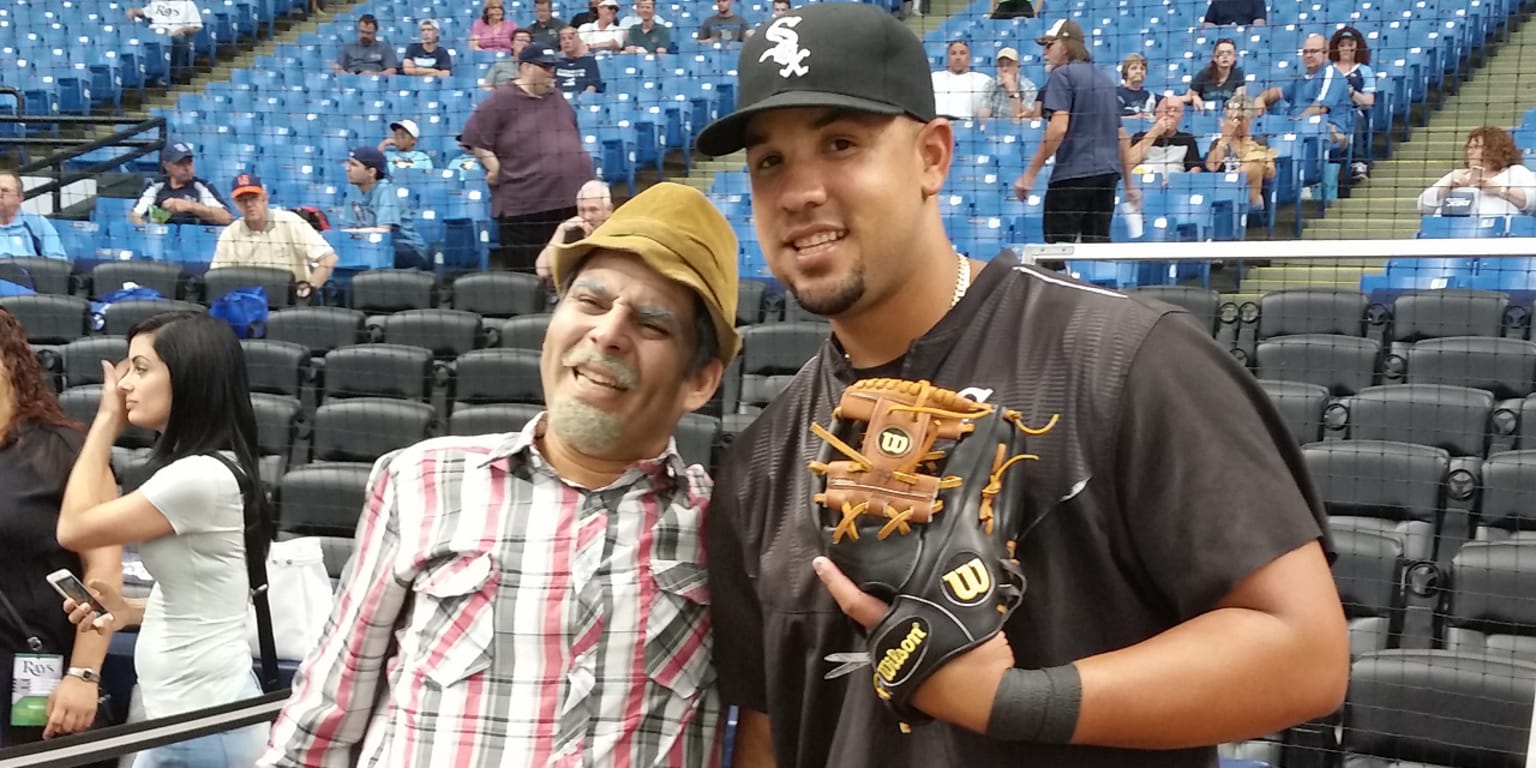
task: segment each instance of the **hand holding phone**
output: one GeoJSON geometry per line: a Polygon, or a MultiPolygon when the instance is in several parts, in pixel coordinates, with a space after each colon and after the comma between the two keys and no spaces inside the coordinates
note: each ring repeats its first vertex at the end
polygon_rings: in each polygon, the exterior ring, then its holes
{"type": "Polygon", "coordinates": [[[63,597],[75,603],[76,607],[83,606],[88,606],[109,623],[112,619],[112,615],[75,575],[66,569],[60,569],[50,574],[46,577],[49,584],[63,597]]]}

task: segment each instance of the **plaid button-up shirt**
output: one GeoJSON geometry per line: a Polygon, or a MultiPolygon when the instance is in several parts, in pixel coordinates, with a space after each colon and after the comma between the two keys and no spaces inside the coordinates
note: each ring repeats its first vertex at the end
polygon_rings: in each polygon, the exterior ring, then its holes
{"type": "Polygon", "coordinates": [[[374,468],[353,555],[322,641],[298,671],[291,698],[275,724],[262,766],[363,766],[484,768],[492,766],[708,766],[718,764],[723,729],[713,667],[701,527],[711,483],[702,468],[685,466],[673,444],[662,457],[637,464],[604,489],[586,490],[560,480],[533,444],[538,418],[518,434],[434,439],[383,457],[374,468]]]}

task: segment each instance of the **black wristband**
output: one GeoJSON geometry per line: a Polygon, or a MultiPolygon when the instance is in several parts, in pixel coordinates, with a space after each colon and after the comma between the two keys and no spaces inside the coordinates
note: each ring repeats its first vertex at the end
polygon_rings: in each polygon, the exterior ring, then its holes
{"type": "Polygon", "coordinates": [[[1068,743],[1074,734],[1078,720],[1081,697],[1081,681],[1075,666],[1069,664],[1041,670],[1010,669],[1004,675],[997,691],[987,726],[987,735],[997,740],[1060,744],[1068,743]]]}

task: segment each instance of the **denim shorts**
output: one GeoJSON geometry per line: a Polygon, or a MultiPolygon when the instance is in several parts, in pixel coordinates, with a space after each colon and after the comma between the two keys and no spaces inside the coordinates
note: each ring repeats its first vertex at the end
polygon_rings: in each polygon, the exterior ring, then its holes
{"type": "MultiPolygon", "coordinates": [[[[132,768],[250,768],[263,753],[270,733],[270,724],[264,722],[241,728],[162,746],[138,754],[132,768]]],[[[253,674],[241,698],[253,698],[261,695],[261,688],[253,674]]]]}

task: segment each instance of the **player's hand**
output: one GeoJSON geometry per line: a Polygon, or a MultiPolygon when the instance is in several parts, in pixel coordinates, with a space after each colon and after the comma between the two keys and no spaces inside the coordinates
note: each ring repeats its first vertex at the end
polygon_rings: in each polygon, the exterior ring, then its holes
{"type": "Polygon", "coordinates": [[[104,359],[101,363],[103,374],[103,380],[96,418],[97,422],[111,428],[113,436],[119,434],[128,424],[126,413],[125,397],[118,387],[120,380],[127,372],[129,363],[125,360],[115,364],[104,359]]]}
{"type": "MultiPolygon", "coordinates": [[[[933,673],[913,694],[912,705],[935,719],[982,733],[986,732],[996,691],[1006,671],[1015,665],[1013,653],[1005,635],[999,632],[986,642],[956,657],[933,673]]],[[[862,591],[827,558],[819,556],[813,560],[813,567],[826,588],[844,613],[867,630],[877,624],[890,608],[887,603],[862,591]]]]}
{"type": "Polygon", "coordinates": [[[48,718],[43,737],[49,739],[55,736],[76,733],[87,729],[95,719],[100,693],[99,686],[73,676],[65,676],[49,696],[46,709],[48,718]]]}
{"type": "Polygon", "coordinates": [[[87,588],[99,603],[109,611],[106,615],[100,614],[89,604],[77,604],[74,600],[66,598],[63,603],[63,609],[69,620],[81,632],[93,631],[103,635],[108,635],[120,628],[121,617],[126,617],[130,612],[130,608],[118,588],[108,583],[93,579],[87,584],[87,588]]]}
{"type": "Polygon", "coordinates": [[[1028,198],[1036,183],[1037,177],[1037,173],[1033,171],[1026,171],[1014,182],[1014,190],[1016,198],[1021,201],[1027,201],[1028,198]]]}

